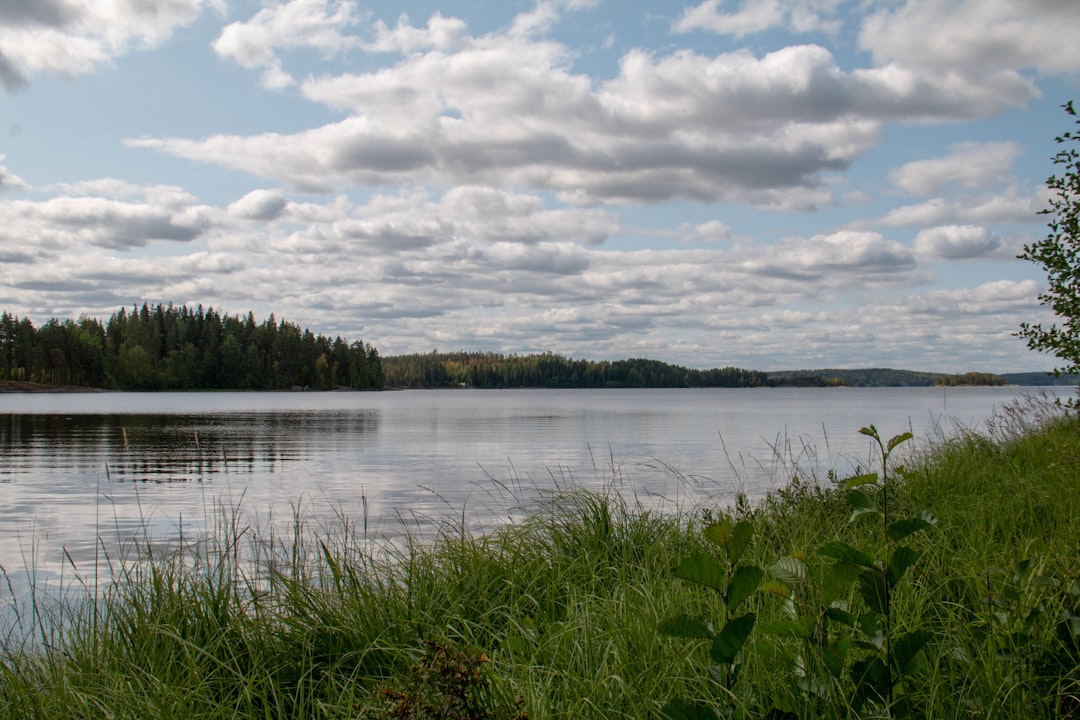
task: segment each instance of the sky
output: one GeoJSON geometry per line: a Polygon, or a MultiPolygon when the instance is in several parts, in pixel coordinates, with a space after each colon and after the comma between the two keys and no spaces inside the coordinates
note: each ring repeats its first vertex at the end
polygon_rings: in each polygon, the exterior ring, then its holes
{"type": "Polygon", "coordinates": [[[212,306],[221,313],[277,317],[326,335],[371,343],[384,355],[438,351],[550,352],[592,360],[646,357],[698,368],[734,366],[758,369],[889,367],[942,372],[1048,370],[1058,363],[1012,336],[1021,322],[1053,322],[1039,298],[1046,276],[1037,265],[1015,258],[1025,244],[1044,237],[1055,136],[1073,128],[1061,105],[1080,95],[1080,3],[1070,0],[432,0],[390,3],[337,0],[0,0],[0,308],[40,324],[50,318],[99,317],[145,302],[212,306]]]}

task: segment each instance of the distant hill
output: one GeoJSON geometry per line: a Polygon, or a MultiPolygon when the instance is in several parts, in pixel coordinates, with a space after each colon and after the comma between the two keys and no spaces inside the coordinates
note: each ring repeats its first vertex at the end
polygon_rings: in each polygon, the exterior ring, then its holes
{"type": "Polygon", "coordinates": [[[863,369],[807,369],[770,372],[766,373],[770,382],[780,385],[843,385],[857,387],[926,387],[938,385],[1007,385],[1034,386],[1072,386],[1080,383],[1080,375],[1056,377],[1045,372],[995,373],[982,373],[970,372],[957,375],[886,368],[867,368],[863,369]]]}
{"type": "Polygon", "coordinates": [[[807,381],[817,378],[830,384],[860,387],[881,386],[900,386],[904,387],[933,386],[937,378],[941,377],[941,373],[934,373],[884,368],[869,368],[865,369],[806,369],[771,372],[767,373],[770,380],[780,384],[811,384],[807,381]]]}
{"type": "Polygon", "coordinates": [[[1080,375],[1064,375],[1055,378],[1053,375],[1045,372],[1020,372],[1018,373],[1004,373],[1000,376],[1004,378],[1011,384],[1026,386],[1074,386],[1080,384],[1080,375]]]}

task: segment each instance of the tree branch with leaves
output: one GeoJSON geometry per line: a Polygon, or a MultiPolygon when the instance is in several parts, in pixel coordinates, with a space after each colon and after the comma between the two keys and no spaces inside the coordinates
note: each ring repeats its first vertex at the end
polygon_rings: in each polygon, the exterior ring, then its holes
{"type": "MultiPolygon", "coordinates": [[[[1040,213],[1050,216],[1048,234],[1041,240],[1026,245],[1018,257],[1039,264],[1047,273],[1048,289],[1038,296],[1040,303],[1049,306],[1059,320],[1047,328],[1040,324],[1022,323],[1016,335],[1027,341],[1028,347],[1036,351],[1052,353],[1065,364],[1054,369],[1055,376],[1080,373],[1080,151],[1076,148],[1080,140],[1080,131],[1073,131],[1055,138],[1057,143],[1064,146],[1053,158],[1053,164],[1063,166],[1063,173],[1050,176],[1046,185],[1053,193],[1048,207],[1040,213]]],[[[1080,118],[1071,100],[1062,107],[1079,126],[1080,118]]]]}

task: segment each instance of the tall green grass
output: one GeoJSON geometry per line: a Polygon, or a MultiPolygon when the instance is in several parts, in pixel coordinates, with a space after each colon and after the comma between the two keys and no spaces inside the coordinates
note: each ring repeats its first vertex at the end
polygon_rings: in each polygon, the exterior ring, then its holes
{"type": "MultiPolygon", "coordinates": [[[[58,608],[46,643],[23,644],[10,639],[0,655],[0,718],[391,718],[388,690],[417,693],[417,668],[424,668],[431,641],[478,659],[485,701],[494,708],[517,708],[531,718],[655,718],[668,700],[682,695],[724,708],[731,702],[707,671],[708,648],[658,633],[662,620],[682,610],[717,616],[714,598],[674,579],[673,570],[685,555],[709,549],[700,531],[724,513],[753,521],[756,531],[746,561],[768,569],[779,557],[801,552],[813,573],[824,572],[814,549],[837,539],[859,546],[876,541],[870,528],[847,521],[851,512],[836,489],[797,479],[755,504],[665,512],[610,491],[562,490],[537,501],[522,521],[481,533],[467,530],[464,521],[442,525],[432,536],[378,544],[343,517],[332,530],[308,526],[297,515],[293,534],[266,535],[245,524],[239,508],[226,509],[215,531],[169,556],[126,566],[97,604],[73,601],[58,608]]],[[[905,458],[897,472],[896,513],[929,508],[939,522],[916,540],[920,559],[893,600],[896,626],[931,631],[928,668],[913,683],[919,704],[928,717],[1056,717],[1077,687],[1068,674],[1080,661],[1059,639],[1059,620],[1080,603],[1080,422],[1035,408],[1006,410],[985,432],[957,433],[905,458]]],[[[776,698],[797,694],[781,643],[755,637],[747,647],[737,713],[760,717],[776,698]]],[[[759,592],[747,601],[763,621],[781,613],[775,597],[759,592]]],[[[851,707],[802,704],[804,717],[847,717],[851,707]]]]}

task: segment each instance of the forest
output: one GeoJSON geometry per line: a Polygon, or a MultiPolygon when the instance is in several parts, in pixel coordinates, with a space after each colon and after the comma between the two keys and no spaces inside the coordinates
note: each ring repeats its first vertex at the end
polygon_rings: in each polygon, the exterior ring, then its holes
{"type": "Polygon", "coordinates": [[[830,384],[857,387],[919,387],[942,386],[1000,386],[1010,384],[1050,384],[1048,374],[1029,373],[1028,382],[1016,382],[1011,376],[980,372],[968,372],[961,374],[946,374],[887,368],[866,368],[862,369],[821,369],[772,372],[768,373],[770,380],[778,384],[796,385],[805,381],[817,382],[827,378],[830,384]],[[1042,383],[1034,382],[1041,379],[1042,383]]]}
{"type": "Polygon", "coordinates": [[[1011,381],[1006,377],[989,373],[944,374],[883,368],[805,370],[769,372],[730,367],[701,370],[643,358],[608,361],[576,360],[552,353],[522,355],[487,352],[456,352],[444,353],[435,352],[383,357],[383,366],[387,387],[420,388],[465,387],[483,389],[526,387],[551,388],[693,388],[795,387],[981,385],[1006,385],[1011,381]]]}
{"type": "MultiPolygon", "coordinates": [[[[883,368],[803,370],[768,372],[732,367],[696,369],[645,358],[596,361],[570,358],[549,352],[525,355],[467,351],[418,353],[382,357],[371,344],[328,337],[271,316],[259,324],[251,311],[244,315],[221,314],[210,308],[145,303],[116,311],[104,322],[88,316],[63,320],[52,318],[36,328],[30,320],[6,312],[0,313],[0,381],[21,381],[53,386],[74,386],[118,390],[242,390],[430,388],[706,388],[971,385],[1033,384],[1033,378],[972,372],[954,375],[883,368]]],[[[1075,385],[1075,378],[1062,378],[1058,381],[1075,385]]]]}
{"type": "MultiPolygon", "coordinates": [[[[411,354],[384,358],[383,366],[388,386],[405,387],[466,387],[482,389],[521,387],[560,388],[604,388],[763,387],[777,384],[765,372],[729,367],[700,370],[648,359],[639,358],[611,361],[576,360],[552,353],[521,355],[486,352],[463,352],[441,353],[435,351],[427,354],[411,354]]],[[[803,378],[784,384],[803,385],[824,385],[836,383],[815,377],[803,378]]]]}
{"type": "Polygon", "coordinates": [[[271,315],[259,324],[251,311],[245,316],[220,314],[212,308],[144,304],[140,307],[121,308],[105,322],[84,315],[77,320],[50,319],[38,328],[27,318],[20,318],[5,311],[0,314],[0,380],[22,381],[57,386],[76,386],[121,390],[172,390],[227,389],[275,390],[299,388],[336,389],[382,389],[383,373],[378,350],[358,340],[350,343],[338,336],[332,340],[271,315]]]}

